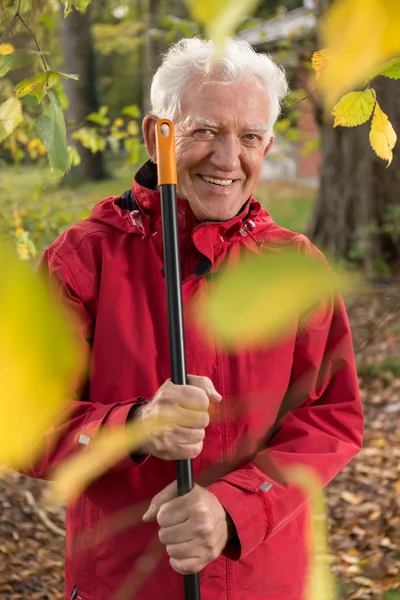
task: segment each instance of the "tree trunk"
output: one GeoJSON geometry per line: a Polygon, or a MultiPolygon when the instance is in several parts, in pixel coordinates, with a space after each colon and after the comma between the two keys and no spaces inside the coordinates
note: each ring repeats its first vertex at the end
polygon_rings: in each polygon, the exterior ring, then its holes
{"type": "MultiPolygon", "coordinates": [[[[356,128],[332,127],[332,120],[323,123],[321,135],[322,169],[318,199],[309,236],[336,258],[356,259],[365,267],[368,274],[373,275],[380,271],[388,263],[400,260],[400,236],[396,235],[396,229],[400,234],[400,153],[398,147],[394,150],[393,163],[386,169],[386,163],[375,155],[370,146],[368,137],[370,122],[356,128]],[[395,230],[388,233],[389,228],[395,230]]],[[[377,99],[382,109],[388,116],[396,132],[400,133],[400,82],[378,77],[372,84],[377,93],[377,99]]]]}
{"type": "Polygon", "coordinates": [[[156,28],[157,22],[157,17],[159,9],[160,0],[140,0],[139,5],[140,16],[145,26],[141,51],[142,90],[142,98],[141,107],[143,116],[148,113],[150,109],[150,101],[149,97],[151,80],[155,72],[159,65],[159,43],[152,33],[152,30],[156,28]]]}
{"type": "MultiPolygon", "coordinates": [[[[65,80],[64,87],[68,97],[69,105],[66,115],[69,143],[78,145],[81,162],[79,166],[73,168],[67,178],[75,180],[98,180],[107,177],[104,165],[103,154],[99,152],[95,154],[71,139],[71,129],[83,123],[84,118],[91,113],[99,110],[99,103],[97,89],[94,47],[90,27],[90,18],[88,12],[82,14],[74,9],[65,19],[62,13],[61,20],[61,41],[64,52],[64,68],[66,73],[77,73],[80,77],[79,81],[65,80]]],[[[61,11],[63,12],[65,6],[61,5],[61,11]]]]}

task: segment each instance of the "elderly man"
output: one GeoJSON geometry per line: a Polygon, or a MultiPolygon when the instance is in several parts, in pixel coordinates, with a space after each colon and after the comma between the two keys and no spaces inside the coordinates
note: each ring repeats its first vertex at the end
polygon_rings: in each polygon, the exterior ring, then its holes
{"type": "Polygon", "coordinates": [[[299,465],[312,470],[321,487],[331,480],[361,448],[363,422],[349,327],[341,299],[325,298],[306,316],[299,315],[293,331],[278,344],[227,352],[216,338],[212,344],[187,316],[185,329],[189,383],[180,387],[169,382],[169,358],[160,202],[156,174],[155,123],[164,116],[175,123],[178,176],[178,216],[182,262],[182,287],[185,306],[197,295],[206,293],[221,265],[233,264],[239,257],[262,252],[267,259],[268,253],[291,247],[302,253],[319,253],[306,238],[275,225],[267,212],[252,196],[273,137],[273,130],[287,86],[283,72],[265,55],[257,55],[247,44],[231,41],[223,58],[215,59],[212,44],[195,38],[179,42],[169,50],[153,79],[151,91],[152,111],[143,120],[143,133],[150,160],[136,174],[131,191],[99,202],[89,219],[70,228],[48,250],[41,264],[63,301],[79,318],[81,338],[91,355],[90,377],[64,424],[50,433],[46,453],[33,474],[41,477],[78,448],[89,448],[101,428],[122,425],[129,419],[142,419],[174,407],[179,409],[175,429],[153,439],[90,486],[67,511],[66,598],[87,600],[138,599],[179,600],[183,598],[182,574],[200,572],[202,600],[300,600],[305,597],[309,573],[308,504],[305,493],[287,477],[288,468],[299,465]],[[193,458],[196,486],[187,496],[177,498],[175,460],[193,458]]]}

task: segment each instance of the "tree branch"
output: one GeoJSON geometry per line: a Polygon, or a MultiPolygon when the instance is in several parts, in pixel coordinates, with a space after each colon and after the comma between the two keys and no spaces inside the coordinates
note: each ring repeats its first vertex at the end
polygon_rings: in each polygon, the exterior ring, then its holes
{"type": "Polygon", "coordinates": [[[318,91],[318,88],[315,88],[315,89],[308,93],[306,95],[292,103],[285,107],[283,108],[286,110],[292,107],[302,101],[310,97],[317,91],[318,91]]]}
{"type": "MultiPolygon", "coordinates": [[[[23,25],[30,34],[35,44],[38,51],[42,52],[38,42],[35,35],[22,16],[21,17],[20,11],[22,0],[18,0],[18,3],[16,11],[6,29],[0,39],[0,43],[6,38],[16,20],[19,19],[23,25]]],[[[46,73],[47,81],[48,82],[49,71],[48,66],[43,55],[41,55],[41,59],[46,73]]]]}
{"type": "MultiPolygon", "coordinates": [[[[31,29],[26,22],[18,12],[17,18],[21,21],[21,22],[30,34],[33,39],[38,51],[42,52],[40,47],[34,34],[31,29]]],[[[48,82],[48,78],[49,72],[48,67],[43,55],[41,55],[41,59],[43,63],[44,67],[47,77],[47,84],[48,82]]]]}
{"type": "Polygon", "coordinates": [[[6,29],[0,39],[0,44],[5,39],[12,27],[15,21],[19,16],[20,9],[22,0],[18,0],[18,3],[16,11],[6,29]]]}

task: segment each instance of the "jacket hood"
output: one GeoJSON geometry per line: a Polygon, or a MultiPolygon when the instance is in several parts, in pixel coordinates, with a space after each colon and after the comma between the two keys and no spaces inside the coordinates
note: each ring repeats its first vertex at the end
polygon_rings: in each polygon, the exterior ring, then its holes
{"type": "MultiPolygon", "coordinates": [[[[89,220],[103,223],[126,233],[139,234],[145,237],[152,234],[159,226],[161,222],[161,212],[160,193],[157,188],[157,166],[149,160],[139,169],[134,178],[132,190],[120,196],[114,196],[106,198],[94,207],[89,220]]],[[[188,232],[200,228],[208,229],[213,232],[213,236],[218,235],[228,239],[239,238],[248,235],[255,236],[273,224],[271,215],[251,196],[238,215],[227,221],[198,222],[191,209],[188,200],[177,197],[178,219],[179,230],[188,232]]]]}

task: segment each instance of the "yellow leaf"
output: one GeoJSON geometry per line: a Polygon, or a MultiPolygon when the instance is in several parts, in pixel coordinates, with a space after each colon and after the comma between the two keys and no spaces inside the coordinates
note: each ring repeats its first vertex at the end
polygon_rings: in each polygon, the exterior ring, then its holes
{"type": "Polygon", "coordinates": [[[55,500],[61,501],[74,498],[95,479],[99,477],[126,456],[128,452],[132,453],[146,443],[151,435],[159,434],[173,426],[176,421],[174,410],[160,416],[130,422],[123,426],[110,430],[104,429],[91,443],[89,447],[63,462],[53,474],[54,483],[53,492],[55,500]]]}
{"type": "Polygon", "coordinates": [[[208,35],[214,42],[220,52],[223,48],[223,44],[226,38],[233,35],[237,27],[242,21],[247,16],[256,8],[260,0],[186,0],[188,7],[193,19],[205,27],[208,35]]]}
{"type": "Polygon", "coordinates": [[[21,98],[31,93],[33,93],[37,98],[38,102],[41,102],[49,89],[56,84],[62,74],[51,71],[47,74],[42,72],[17,84],[15,88],[15,94],[17,98],[21,98]]]}
{"type": "Polygon", "coordinates": [[[336,598],[335,589],[335,583],[332,572],[331,565],[333,557],[330,553],[328,538],[328,527],[327,516],[328,512],[326,498],[324,492],[320,492],[312,501],[313,531],[315,559],[313,577],[310,578],[310,588],[307,597],[308,600],[333,600],[336,598]]]}
{"type": "Polygon", "coordinates": [[[0,105],[0,142],[10,135],[14,130],[23,120],[21,104],[19,100],[15,97],[11,97],[0,105]]]}
{"type": "Polygon", "coordinates": [[[321,75],[320,84],[327,106],[331,107],[336,100],[345,92],[362,82],[372,69],[378,64],[395,56],[400,50],[400,0],[338,0],[331,5],[321,23],[321,34],[323,46],[329,48],[330,59],[325,72],[321,75]]]}
{"type": "Polygon", "coordinates": [[[326,70],[328,62],[330,58],[328,49],[324,49],[313,53],[311,60],[312,66],[316,74],[316,79],[318,79],[321,74],[326,70]]]}
{"type": "Polygon", "coordinates": [[[12,53],[13,51],[14,53],[14,48],[11,44],[7,43],[4,43],[0,44],[0,56],[4,56],[12,53]]]}
{"type": "MultiPolygon", "coordinates": [[[[299,314],[310,309],[322,298],[332,293],[337,287],[338,279],[323,262],[311,256],[298,254],[290,250],[283,249],[275,252],[271,251],[266,257],[256,256],[240,261],[235,269],[227,270],[220,275],[209,294],[194,304],[192,311],[193,316],[205,333],[214,331],[220,342],[229,347],[234,346],[244,347],[252,344],[273,342],[290,331],[299,314]]],[[[347,278],[342,276],[342,283],[347,285],[347,278]]]]}
{"type": "Polygon", "coordinates": [[[286,481],[300,489],[306,498],[311,499],[312,511],[312,522],[309,526],[305,541],[306,547],[310,555],[316,557],[312,566],[313,571],[308,578],[309,584],[306,596],[306,600],[335,600],[335,595],[334,591],[335,587],[331,569],[333,558],[330,552],[328,540],[327,505],[325,495],[322,489],[324,485],[320,475],[312,468],[299,464],[293,464],[283,469],[283,474],[286,481]]]}
{"type": "Polygon", "coordinates": [[[0,379],[1,383],[0,432],[0,465],[20,467],[31,464],[32,460],[41,450],[38,440],[47,428],[54,424],[66,407],[66,399],[70,396],[68,381],[78,359],[68,329],[50,298],[44,284],[29,267],[2,247],[1,251],[0,272],[2,283],[0,295],[0,379]]]}
{"type": "Polygon", "coordinates": [[[351,92],[342,97],[332,110],[332,114],[335,118],[334,127],[339,126],[352,127],[357,126],[365,122],[371,117],[374,107],[376,99],[376,92],[372,89],[365,89],[367,90],[356,92],[351,92]]]}
{"type": "Polygon", "coordinates": [[[377,156],[388,161],[388,167],[392,161],[393,155],[392,151],[397,141],[397,136],[386,114],[382,110],[377,102],[376,102],[374,114],[371,125],[371,128],[369,136],[370,144],[377,156]]]}

